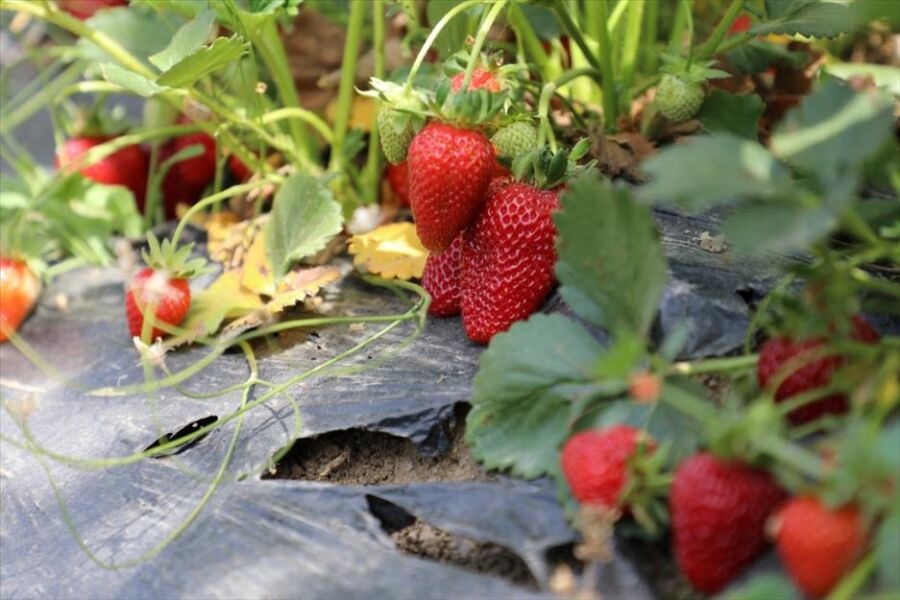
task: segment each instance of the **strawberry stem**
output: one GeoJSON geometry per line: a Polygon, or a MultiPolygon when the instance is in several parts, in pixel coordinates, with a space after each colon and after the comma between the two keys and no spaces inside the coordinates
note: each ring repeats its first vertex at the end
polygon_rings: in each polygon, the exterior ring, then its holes
{"type": "Polygon", "coordinates": [[[707,374],[750,369],[755,368],[758,361],[758,354],[748,354],[734,357],[708,359],[696,362],[678,362],[671,365],[668,370],[668,374],[684,375],[707,374]]]}
{"type": "Polygon", "coordinates": [[[484,44],[486,37],[490,30],[494,22],[506,4],[507,0],[499,0],[486,15],[480,25],[470,54],[461,89],[466,91],[469,87],[475,67],[480,57],[481,50],[484,44]]]}
{"type": "Polygon", "coordinates": [[[704,44],[697,50],[696,59],[700,61],[708,60],[716,55],[723,40],[732,24],[744,8],[747,0],[734,0],[720,21],[716,28],[704,44]]]}
{"type": "Polygon", "coordinates": [[[467,1],[457,5],[448,11],[434,26],[422,46],[409,72],[404,88],[404,94],[409,95],[412,90],[414,80],[428,52],[442,30],[455,16],[472,7],[483,3],[483,0],[467,0],[467,1]]]}

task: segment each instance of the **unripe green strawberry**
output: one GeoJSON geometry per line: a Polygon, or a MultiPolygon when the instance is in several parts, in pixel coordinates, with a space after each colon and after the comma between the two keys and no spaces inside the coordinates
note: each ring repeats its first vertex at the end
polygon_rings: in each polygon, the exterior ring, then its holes
{"type": "Polygon", "coordinates": [[[383,150],[388,161],[392,164],[399,164],[406,160],[408,147],[416,132],[414,125],[410,116],[394,110],[386,106],[382,106],[379,110],[377,116],[379,133],[383,150]]]}
{"type": "Polygon", "coordinates": [[[537,130],[532,124],[524,121],[516,121],[498,130],[491,138],[491,142],[498,156],[502,156],[512,158],[533,150],[537,147],[537,130]]]}
{"type": "Polygon", "coordinates": [[[699,109],[704,99],[704,91],[700,84],[672,74],[664,74],[656,92],[656,102],[660,112],[668,119],[676,124],[687,120],[694,116],[699,109]]]}

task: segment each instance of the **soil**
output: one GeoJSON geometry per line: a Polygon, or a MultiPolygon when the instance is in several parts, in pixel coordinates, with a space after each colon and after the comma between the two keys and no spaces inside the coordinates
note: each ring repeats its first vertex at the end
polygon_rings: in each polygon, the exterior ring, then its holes
{"type": "Polygon", "coordinates": [[[398,549],[406,553],[439,562],[452,564],[471,571],[501,577],[515,584],[537,589],[537,582],[522,559],[511,551],[499,545],[473,541],[437,528],[416,518],[413,523],[390,534],[398,549]]]}
{"type": "MultiPolygon", "coordinates": [[[[322,481],[346,485],[371,485],[402,484],[416,482],[491,481],[497,477],[483,471],[473,458],[463,439],[463,427],[458,425],[453,432],[449,451],[438,457],[422,456],[409,440],[384,433],[357,429],[333,432],[310,438],[299,439],[266,478],[322,481]]],[[[461,409],[456,419],[458,423],[464,422],[464,413],[461,409]]]]}

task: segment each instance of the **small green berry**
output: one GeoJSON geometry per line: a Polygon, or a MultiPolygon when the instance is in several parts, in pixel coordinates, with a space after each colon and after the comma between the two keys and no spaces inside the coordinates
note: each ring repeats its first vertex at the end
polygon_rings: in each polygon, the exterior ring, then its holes
{"type": "Polygon", "coordinates": [[[377,116],[379,134],[383,150],[388,161],[395,165],[403,162],[406,158],[408,147],[415,134],[415,127],[410,117],[385,106],[379,109],[377,116]]]}
{"type": "Polygon", "coordinates": [[[686,80],[676,75],[664,74],[657,89],[656,102],[661,114],[674,123],[678,123],[688,120],[696,114],[704,100],[704,92],[702,86],[698,83],[686,80]]]}
{"type": "Polygon", "coordinates": [[[531,123],[523,121],[516,121],[498,130],[491,138],[491,142],[498,156],[513,158],[537,148],[537,130],[531,123]]]}

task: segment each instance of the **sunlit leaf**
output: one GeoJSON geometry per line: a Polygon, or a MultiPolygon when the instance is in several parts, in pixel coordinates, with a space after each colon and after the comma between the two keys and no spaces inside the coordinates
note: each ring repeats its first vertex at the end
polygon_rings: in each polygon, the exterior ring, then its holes
{"type": "Polygon", "coordinates": [[[354,264],[365,267],[368,272],[374,273],[386,278],[393,278],[406,280],[422,276],[427,258],[428,252],[421,243],[416,233],[414,223],[402,222],[382,226],[368,233],[354,236],[349,241],[349,253],[354,256],[354,264]]]}

